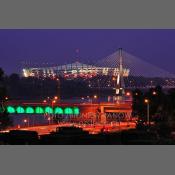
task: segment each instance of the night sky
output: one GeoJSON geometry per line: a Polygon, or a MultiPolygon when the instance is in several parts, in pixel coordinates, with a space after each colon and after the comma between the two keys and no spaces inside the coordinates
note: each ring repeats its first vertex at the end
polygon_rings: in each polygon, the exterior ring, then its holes
{"type": "Polygon", "coordinates": [[[127,52],[139,57],[148,62],[166,70],[170,72],[175,73],[175,30],[128,30],[111,30],[107,29],[85,30],[81,29],[77,30],[62,30],[52,30],[48,29],[40,30],[6,30],[2,29],[4,30],[0,30],[0,65],[4,70],[6,74],[15,73],[13,72],[19,73],[20,71],[22,61],[31,62],[34,64],[39,64],[43,65],[43,63],[56,64],[64,64],[73,62],[77,60],[85,63],[104,58],[109,55],[116,51],[117,48],[121,47],[127,52]]]}

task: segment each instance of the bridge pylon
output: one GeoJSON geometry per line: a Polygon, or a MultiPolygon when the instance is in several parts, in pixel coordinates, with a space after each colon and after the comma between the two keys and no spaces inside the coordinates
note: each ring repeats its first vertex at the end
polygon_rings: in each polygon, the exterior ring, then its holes
{"type": "Polygon", "coordinates": [[[117,75],[116,80],[117,81],[116,84],[115,93],[116,97],[123,97],[121,96],[125,95],[125,90],[124,77],[123,79],[124,75],[123,62],[122,48],[119,48],[119,71],[117,75]]]}

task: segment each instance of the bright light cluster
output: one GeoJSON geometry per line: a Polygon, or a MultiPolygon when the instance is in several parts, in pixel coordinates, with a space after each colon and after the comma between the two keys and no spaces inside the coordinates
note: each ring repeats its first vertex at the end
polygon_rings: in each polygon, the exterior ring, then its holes
{"type": "Polygon", "coordinates": [[[80,113],[80,111],[78,107],[67,107],[63,108],[59,107],[55,107],[53,108],[49,106],[43,107],[38,106],[36,107],[26,106],[28,107],[18,106],[7,106],[6,108],[8,113],[13,114],[42,114],[60,114],[65,115],[63,114],[68,115],[79,115],[80,113]]]}

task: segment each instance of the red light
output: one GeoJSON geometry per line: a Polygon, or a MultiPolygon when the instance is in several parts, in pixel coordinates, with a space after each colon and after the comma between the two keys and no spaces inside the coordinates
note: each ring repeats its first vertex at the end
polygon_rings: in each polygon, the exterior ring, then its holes
{"type": "Polygon", "coordinates": [[[128,92],[127,91],[126,96],[130,96],[131,94],[132,93],[128,92]]]}

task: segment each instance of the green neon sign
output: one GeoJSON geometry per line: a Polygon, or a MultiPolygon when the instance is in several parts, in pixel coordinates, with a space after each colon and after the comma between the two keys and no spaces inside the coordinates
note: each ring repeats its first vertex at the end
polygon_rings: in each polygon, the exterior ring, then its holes
{"type": "Polygon", "coordinates": [[[29,107],[26,108],[26,113],[30,114],[34,114],[35,113],[33,108],[29,106],[29,107]]]}
{"type": "Polygon", "coordinates": [[[73,113],[76,115],[79,115],[80,113],[79,108],[78,107],[74,107],[73,109],[73,113]]]}
{"type": "Polygon", "coordinates": [[[58,107],[56,107],[54,111],[55,114],[63,114],[64,113],[62,108],[58,107]]]}
{"type": "Polygon", "coordinates": [[[21,113],[19,114],[25,113],[25,111],[23,107],[19,106],[16,108],[17,113],[21,113]]]}
{"type": "Polygon", "coordinates": [[[14,113],[23,114],[27,113],[25,114],[42,114],[46,113],[51,114],[59,114],[74,115],[72,114],[77,115],[81,114],[80,113],[80,109],[77,107],[67,107],[63,109],[62,107],[55,107],[53,110],[53,108],[49,106],[43,107],[38,106],[34,107],[30,106],[25,107],[21,106],[13,107],[15,106],[7,106],[6,108],[8,113],[12,114],[14,113]]]}
{"type": "Polygon", "coordinates": [[[52,108],[48,106],[48,107],[45,108],[45,113],[52,114],[53,114],[53,109],[52,108]]]}
{"type": "Polygon", "coordinates": [[[44,112],[43,108],[41,107],[36,107],[35,109],[35,113],[38,114],[43,114],[44,112]]]}
{"type": "Polygon", "coordinates": [[[68,107],[64,109],[64,114],[73,114],[73,112],[72,108],[68,107]]]}
{"type": "Polygon", "coordinates": [[[7,112],[10,113],[15,113],[15,108],[11,106],[7,106],[7,112]]]}

